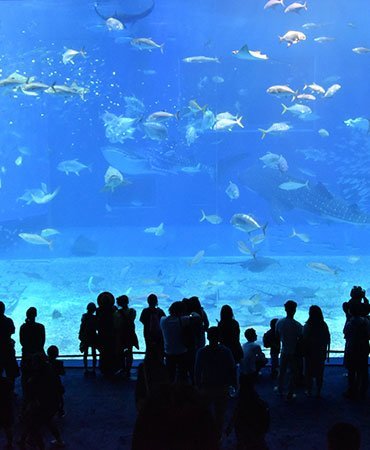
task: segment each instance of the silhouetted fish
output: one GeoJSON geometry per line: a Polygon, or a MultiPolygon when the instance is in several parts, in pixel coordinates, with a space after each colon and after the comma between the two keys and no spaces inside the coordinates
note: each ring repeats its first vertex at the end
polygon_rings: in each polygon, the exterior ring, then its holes
{"type": "Polygon", "coordinates": [[[150,14],[154,8],[155,4],[154,0],[152,0],[151,4],[148,8],[143,10],[142,12],[129,14],[119,9],[115,9],[115,4],[105,4],[104,8],[103,5],[100,5],[98,1],[94,4],[95,13],[105,21],[110,18],[114,18],[118,20],[123,24],[127,23],[131,23],[135,22],[144,18],[150,14]],[[111,7],[111,14],[107,14],[108,7],[111,7]],[[102,8],[105,10],[102,13],[102,9],[99,10],[98,8],[102,8]]]}

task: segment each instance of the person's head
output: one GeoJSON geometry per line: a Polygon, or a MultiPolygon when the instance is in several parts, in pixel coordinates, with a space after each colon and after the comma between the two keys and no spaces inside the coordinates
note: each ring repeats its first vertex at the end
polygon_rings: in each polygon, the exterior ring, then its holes
{"type": "Polygon", "coordinates": [[[93,314],[96,312],[96,307],[95,303],[91,302],[89,303],[88,303],[86,308],[88,313],[93,314]]]}
{"type": "Polygon", "coordinates": [[[100,308],[108,308],[114,306],[115,300],[115,299],[112,293],[106,291],[99,294],[97,298],[97,303],[100,308]]]}
{"type": "Polygon", "coordinates": [[[34,322],[37,316],[37,309],[34,307],[30,307],[26,312],[26,320],[30,322],[34,322]]]}
{"type": "Polygon", "coordinates": [[[361,286],[353,286],[353,288],[351,290],[350,295],[351,299],[355,300],[360,301],[365,297],[365,292],[362,288],[361,286]]]}
{"type": "Polygon", "coordinates": [[[255,342],[257,340],[257,336],[256,332],[254,328],[249,328],[245,331],[244,335],[248,342],[255,342]]]}
{"type": "Polygon", "coordinates": [[[122,296],[117,297],[116,302],[119,307],[123,308],[127,307],[129,303],[129,299],[127,295],[120,295],[122,296]]]}
{"type": "Polygon", "coordinates": [[[308,322],[311,323],[319,323],[324,321],[324,319],[322,311],[320,307],[316,305],[312,305],[309,309],[309,315],[308,322]]]}
{"type": "Polygon", "coordinates": [[[201,315],[202,311],[202,310],[199,298],[197,296],[193,296],[188,299],[188,307],[190,311],[191,312],[195,312],[201,315]]]}
{"type": "Polygon", "coordinates": [[[273,330],[275,330],[276,324],[278,320],[279,319],[275,318],[271,320],[270,323],[270,328],[273,330]]]}
{"type": "Polygon", "coordinates": [[[183,314],[184,310],[184,307],[182,302],[180,301],[176,301],[172,303],[169,308],[169,312],[170,316],[174,316],[179,317],[183,314]]]}
{"type": "Polygon", "coordinates": [[[214,327],[210,327],[207,331],[207,338],[211,346],[213,345],[217,345],[219,342],[219,332],[218,327],[212,326],[214,327]]]}
{"type": "Polygon", "coordinates": [[[359,450],[361,443],[361,437],[360,432],[357,427],[351,424],[344,422],[338,422],[332,426],[329,430],[327,434],[328,450],[359,450]]]}
{"type": "Polygon", "coordinates": [[[223,305],[220,312],[220,317],[221,321],[230,320],[234,317],[232,308],[228,305],[223,305]]]}
{"type": "Polygon", "coordinates": [[[286,313],[288,317],[294,317],[297,307],[297,303],[293,300],[287,300],[285,304],[284,305],[286,313]]]}
{"type": "Polygon", "coordinates": [[[53,345],[50,345],[47,350],[47,354],[50,359],[56,359],[59,355],[59,350],[57,346],[53,345]]]}
{"type": "Polygon", "coordinates": [[[4,302],[0,301],[0,316],[3,316],[5,313],[5,306],[4,302]]]}
{"type": "Polygon", "coordinates": [[[151,293],[147,298],[147,300],[149,307],[156,307],[158,304],[158,296],[153,293],[151,293]]]}

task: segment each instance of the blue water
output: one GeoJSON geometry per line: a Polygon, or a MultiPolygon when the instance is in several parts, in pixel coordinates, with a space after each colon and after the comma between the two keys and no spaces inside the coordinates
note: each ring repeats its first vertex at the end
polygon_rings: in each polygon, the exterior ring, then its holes
{"type": "MultiPolygon", "coordinates": [[[[22,92],[22,83],[1,86],[0,141],[0,244],[2,295],[19,328],[27,308],[35,304],[48,332],[48,343],[57,343],[63,353],[76,353],[80,314],[100,289],[110,289],[116,295],[128,292],[137,311],[145,305],[145,295],[152,291],[162,294],[162,307],[187,295],[198,294],[215,322],[221,305],[230,302],[242,327],[255,326],[261,336],[271,317],[281,315],[284,298],[290,296],[300,302],[299,320],[305,321],[309,304],[320,304],[332,329],[336,348],[343,348],[341,303],[354,283],[368,287],[367,262],[370,246],[370,224],[357,225],[354,216],[370,214],[370,143],[367,131],[370,55],[353,53],[352,48],[370,46],[369,16],[370,6],[366,1],[308,1],[308,11],[284,14],[284,8],[263,10],[264,0],[223,2],[213,0],[177,2],[157,0],[151,13],[120,31],[110,31],[91,1],[46,2],[41,1],[2,1],[0,31],[0,81],[15,72],[25,77],[24,86],[36,79],[51,87],[51,94],[40,90],[35,96],[22,92]],[[119,170],[130,184],[104,191],[104,175],[109,166],[101,151],[107,147],[139,157],[155,174],[134,174],[119,170]],[[291,97],[277,98],[265,92],[272,85],[287,85],[300,93],[311,93],[302,86],[315,82],[326,90],[335,83],[342,87],[331,99],[316,94],[316,100],[303,102],[313,111],[304,118],[282,113],[281,103],[292,107],[291,97]],[[260,229],[249,234],[233,227],[229,222],[235,212],[251,215],[261,227],[267,223],[265,241],[253,246],[248,240],[261,233],[260,229]],[[134,118],[132,140],[109,134],[102,118],[105,112],[118,116],[134,118]],[[153,139],[144,131],[149,114],[162,110],[180,116],[161,123],[168,135],[165,139],[153,139]],[[244,129],[237,125],[219,132],[213,129],[216,114],[226,112],[242,118],[244,129]],[[52,200],[43,205],[19,199],[32,189],[41,189],[41,182],[47,186],[41,196],[59,189],[52,200]],[[264,168],[260,158],[270,152],[284,157],[289,167],[288,172],[264,168]],[[19,233],[39,234],[48,227],[61,232],[45,239],[53,245],[36,245],[19,237],[19,233]],[[269,56],[267,61],[246,61],[231,54],[246,45],[269,56]],[[146,37],[163,46],[163,52],[134,49],[131,39],[146,37]],[[291,29],[305,32],[307,39],[289,47],[277,39],[291,29]],[[285,195],[311,195],[324,209],[309,210],[299,201],[292,204],[285,195]],[[76,159],[87,166],[78,175],[57,170],[59,163],[76,159]],[[242,240],[261,263],[256,270],[225,262],[254,263],[253,256],[239,252],[237,242],[242,240]],[[285,192],[271,181],[274,175],[283,177],[280,181],[298,181],[309,185],[285,192]],[[262,141],[259,128],[266,129],[276,122],[285,122],[291,127],[287,132],[267,135],[262,141]],[[57,95],[57,87],[74,83],[89,91],[82,95],[57,95]],[[346,206],[345,218],[325,209],[332,199],[346,206]],[[87,57],[77,54],[71,63],[63,64],[62,55],[68,49],[83,50],[87,57]],[[199,222],[202,208],[208,214],[222,217],[222,224],[199,222]],[[186,63],[182,59],[194,56],[218,58],[220,62],[186,63]],[[240,190],[239,198],[231,200],[225,191],[231,180],[240,190]],[[137,99],[141,105],[135,112],[127,108],[127,97],[137,99]],[[144,230],[164,223],[164,233],[159,236],[144,230]],[[324,263],[330,271],[315,271],[306,264],[324,263]],[[200,250],[205,256],[192,266],[188,264],[200,250]],[[188,109],[192,99],[204,110],[188,109]],[[316,37],[335,38],[323,43],[315,42],[316,37]],[[293,228],[305,238],[291,237],[293,228]],[[259,180],[259,190],[251,183],[253,177],[259,180]],[[189,140],[191,126],[198,136],[189,140]],[[62,316],[52,319],[53,310],[58,310],[62,316]],[[322,137],[318,130],[325,129],[330,135],[322,137]],[[269,195],[262,195],[261,186],[266,187],[269,195]],[[308,23],[316,24],[315,28],[301,27],[308,23]]],[[[152,6],[152,0],[98,1],[98,10],[109,17],[117,13],[136,14],[152,6]]]]}

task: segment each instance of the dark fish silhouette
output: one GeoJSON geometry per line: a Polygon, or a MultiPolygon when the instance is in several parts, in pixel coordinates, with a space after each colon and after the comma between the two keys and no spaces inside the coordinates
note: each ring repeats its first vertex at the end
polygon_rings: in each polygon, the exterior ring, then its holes
{"type": "Polygon", "coordinates": [[[123,24],[135,22],[144,18],[150,14],[154,8],[155,4],[154,0],[152,0],[151,5],[146,9],[141,12],[129,14],[120,9],[113,9],[115,7],[112,5],[112,9],[111,14],[107,14],[108,6],[103,7],[97,1],[94,5],[95,13],[105,21],[110,18],[114,18],[118,20],[123,24]]]}
{"type": "Polygon", "coordinates": [[[266,199],[271,205],[274,215],[279,216],[285,211],[295,209],[299,209],[307,211],[332,220],[360,224],[370,224],[370,214],[363,211],[355,204],[351,204],[343,199],[330,193],[322,183],[318,182],[309,182],[307,187],[293,190],[284,190],[279,187],[282,183],[289,182],[305,183],[308,180],[297,179],[286,172],[282,173],[278,170],[254,166],[243,172],[240,176],[240,182],[250,189],[266,199]]]}

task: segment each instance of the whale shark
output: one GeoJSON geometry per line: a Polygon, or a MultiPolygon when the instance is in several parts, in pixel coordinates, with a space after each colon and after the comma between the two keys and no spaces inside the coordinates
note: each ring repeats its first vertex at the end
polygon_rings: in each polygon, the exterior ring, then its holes
{"type": "Polygon", "coordinates": [[[154,0],[151,0],[150,5],[145,9],[140,12],[132,13],[124,12],[121,5],[115,9],[115,4],[105,3],[104,5],[97,2],[94,4],[94,8],[97,15],[105,21],[110,18],[114,18],[118,20],[123,24],[135,22],[144,18],[150,14],[154,8],[155,4],[154,0]],[[111,10],[109,13],[109,8],[111,10]]]}
{"type": "Polygon", "coordinates": [[[302,210],[336,221],[358,224],[370,224],[370,214],[362,210],[355,204],[351,204],[344,199],[331,193],[321,182],[303,180],[290,175],[288,172],[284,172],[266,167],[253,166],[239,174],[240,181],[243,185],[256,193],[265,199],[271,205],[274,216],[278,217],[285,211],[296,209],[302,210]],[[292,182],[299,183],[306,186],[298,189],[285,190],[280,187],[282,183],[292,182]]]}

